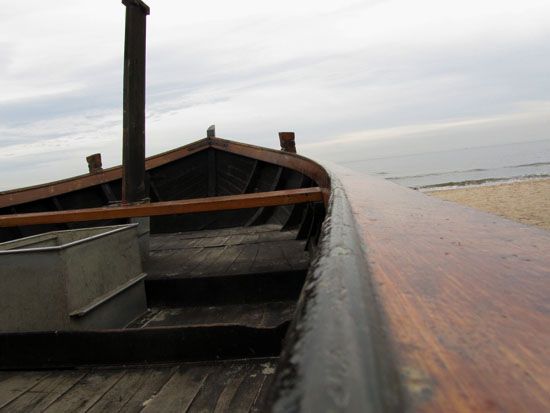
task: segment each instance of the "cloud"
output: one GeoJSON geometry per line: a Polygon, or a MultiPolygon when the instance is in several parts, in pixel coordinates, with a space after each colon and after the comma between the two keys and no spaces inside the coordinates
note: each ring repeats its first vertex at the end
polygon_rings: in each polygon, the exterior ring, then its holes
{"type": "MultiPolygon", "coordinates": [[[[474,120],[507,118],[528,127],[513,115],[523,111],[522,103],[550,101],[550,3],[540,0],[496,0],[456,2],[389,0],[364,1],[334,0],[263,3],[247,0],[202,2],[150,2],[151,14],[148,18],[147,148],[150,155],[202,137],[207,126],[216,122],[221,136],[267,146],[277,146],[277,130],[296,130],[300,145],[345,141],[351,136],[370,136],[371,131],[412,130],[419,125],[449,125],[445,131],[458,130],[478,136],[481,131],[490,132],[474,120]],[[470,126],[450,127],[466,120],[474,122],[470,126]]],[[[39,175],[43,180],[85,172],[85,151],[103,152],[106,167],[120,162],[124,6],[111,0],[58,0],[54,5],[32,0],[22,5],[13,1],[4,6],[0,21],[0,160],[0,188],[36,183],[36,164],[31,174],[23,165],[30,164],[40,155],[41,165],[56,166],[50,171],[43,169],[39,175]],[[61,146],[78,162],[58,157],[61,146]]],[[[414,137],[432,136],[433,130],[420,128],[414,137]]],[[[541,131],[534,126],[531,138],[541,131]]],[[[385,139],[397,139],[390,132],[385,139]]]]}
{"type": "Polygon", "coordinates": [[[419,123],[387,128],[363,130],[340,136],[336,139],[301,145],[299,150],[308,156],[345,163],[363,160],[451,150],[464,148],[537,141],[547,139],[547,132],[550,126],[550,101],[525,102],[517,107],[514,112],[487,117],[451,119],[430,123],[419,123]]]}

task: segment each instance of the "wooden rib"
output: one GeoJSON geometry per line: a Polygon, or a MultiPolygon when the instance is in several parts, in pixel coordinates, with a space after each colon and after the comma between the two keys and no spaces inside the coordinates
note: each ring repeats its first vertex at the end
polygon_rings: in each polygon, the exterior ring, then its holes
{"type": "Polygon", "coordinates": [[[0,227],[62,223],[151,216],[182,214],[197,212],[206,212],[241,209],[312,202],[323,200],[321,189],[317,187],[309,188],[227,196],[194,199],[112,207],[104,207],[62,211],[6,215],[0,216],[0,227]]]}

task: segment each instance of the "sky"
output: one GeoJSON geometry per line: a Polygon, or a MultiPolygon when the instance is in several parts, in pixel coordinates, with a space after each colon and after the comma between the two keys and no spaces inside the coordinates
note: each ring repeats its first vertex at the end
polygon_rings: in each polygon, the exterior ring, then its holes
{"type": "MultiPolygon", "coordinates": [[[[278,131],[295,131],[298,152],[318,158],[339,161],[407,152],[547,139],[550,122],[550,0],[363,0],[312,0],[265,2],[247,0],[191,2],[148,0],[151,12],[147,19],[147,111],[146,144],[148,156],[203,138],[209,125],[216,124],[217,136],[263,146],[278,147],[278,131]]],[[[85,156],[101,151],[104,168],[120,164],[122,141],[122,80],[125,7],[117,0],[57,0],[53,2],[0,0],[0,190],[36,184],[87,172],[85,156]]]]}

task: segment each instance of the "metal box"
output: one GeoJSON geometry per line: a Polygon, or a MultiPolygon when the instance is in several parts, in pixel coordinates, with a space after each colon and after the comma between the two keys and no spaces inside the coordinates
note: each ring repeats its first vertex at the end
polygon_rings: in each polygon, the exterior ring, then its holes
{"type": "Polygon", "coordinates": [[[0,332],[101,329],[121,328],[146,311],[146,300],[142,264],[138,239],[138,224],[131,224],[50,232],[0,244],[0,332]]]}

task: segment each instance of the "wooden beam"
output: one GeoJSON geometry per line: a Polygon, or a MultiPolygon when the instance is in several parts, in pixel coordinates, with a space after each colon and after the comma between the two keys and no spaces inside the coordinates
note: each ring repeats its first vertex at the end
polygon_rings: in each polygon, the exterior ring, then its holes
{"type": "Polygon", "coordinates": [[[121,0],[126,7],[124,59],[123,114],[123,166],[122,189],[122,204],[140,202],[146,198],[145,175],[145,101],[146,31],[146,17],[150,11],[148,6],[140,0],[121,0]]]}
{"type": "Polygon", "coordinates": [[[314,202],[323,200],[323,193],[319,187],[306,188],[226,196],[193,199],[122,206],[93,208],[61,211],[5,215],[0,215],[0,227],[7,227],[46,224],[115,219],[180,214],[199,212],[206,212],[241,209],[314,202]]]}

